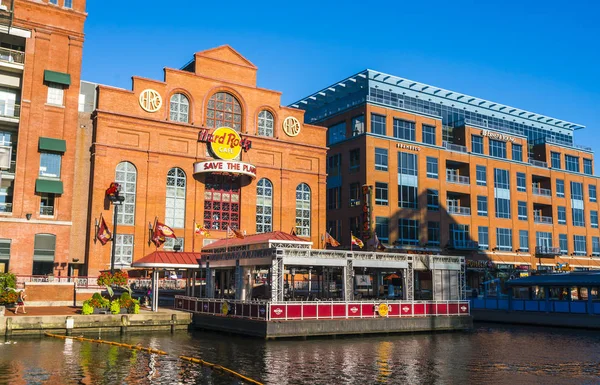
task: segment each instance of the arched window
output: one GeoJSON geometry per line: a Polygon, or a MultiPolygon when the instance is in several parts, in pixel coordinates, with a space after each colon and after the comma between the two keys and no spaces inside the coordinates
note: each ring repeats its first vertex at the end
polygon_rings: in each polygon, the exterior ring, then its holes
{"type": "Polygon", "coordinates": [[[231,94],[224,92],[218,92],[213,95],[208,102],[206,126],[214,128],[224,127],[229,127],[239,131],[241,130],[241,107],[239,101],[231,94]]]}
{"type": "Polygon", "coordinates": [[[170,102],[170,121],[182,122],[186,123],[189,122],[189,102],[188,98],[184,95],[180,93],[176,93],[171,97],[170,102]]]}
{"type": "Polygon", "coordinates": [[[297,186],[296,193],[296,234],[299,236],[310,236],[310,221],[311,198],[310,188],[306,183],[302,183],[297,186]]]}
{"type": "Polygon", "coordinates": [[[186,176],[184,171],[179,168],[173,168],[168,171],[167,177],[166,200],[165,224],[174,228],[185,228],[186,185],[186,176]]]}
{"type": "Polygon", "coordinates": [[[264,110],[259,113],[258,120],[258,135],[265,136],[274,137],[274,117],[268,110],[264,110]]]}
{"type": "Polygon", "coordinates": [[[137,171],[134,165],[129,162],[120,162],[116,168],[116,176],[115,180],[120,186],[120,194],[125,197],[125,200],[119,209],[117,221],[118,224],[127,225],[134,225],[135,212],[136,190],[137,171]]]}
{"type": "Polygon", "coordinates": [[[268,179],[265,178],[258,180],[257,189],[256,224],[256,233],[271,232],[272,230],[272,209],[273,187],[271,182],[268,179]]]}

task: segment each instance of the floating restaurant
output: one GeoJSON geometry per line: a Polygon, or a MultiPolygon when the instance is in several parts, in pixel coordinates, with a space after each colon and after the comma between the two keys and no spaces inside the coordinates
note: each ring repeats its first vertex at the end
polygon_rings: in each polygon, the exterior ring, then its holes
{"type": "MultiPolygon", "coordinates": [[[[206,282],[188,288],[187,296],[176,296],[175,308],[194,313],[195,327],[257,336],[266,338],[299,337],[318,335],[356,334],[466,329],[471,326],[469,302],[461,300],[465,284],[465,263],[463,257],[453,256],[336,250],[313,249],[310,241],[282,232],[273,232],[232,239],[223,239],[206,246],[200,256],[198,268],[189,282],[206,282]]],[[[140,260],[134,266],[149,267],[148,261],[140,260]]]]}

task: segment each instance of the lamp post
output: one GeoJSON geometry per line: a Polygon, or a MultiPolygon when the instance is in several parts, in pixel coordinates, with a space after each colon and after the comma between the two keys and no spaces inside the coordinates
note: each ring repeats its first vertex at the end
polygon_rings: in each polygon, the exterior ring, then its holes
{"type": "Polygon", "coordinates": [[[113,228],[112,239],[111,262],[111,274],[114,274],[114,267],[116,247],[117,225],[118,213],[118,209],[121,204],[125,201],[125,197],[120,195],[120,188],[119,183],[113,182],[107,190],[106,194],[109,200],[113,205],[114,209],[113,228]]]}

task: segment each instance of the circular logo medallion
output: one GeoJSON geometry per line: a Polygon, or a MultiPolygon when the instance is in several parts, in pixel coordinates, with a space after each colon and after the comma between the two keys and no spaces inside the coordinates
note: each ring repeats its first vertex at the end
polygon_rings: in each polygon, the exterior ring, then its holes
{"type": "Polygon", "coordinates": [[[388,315],[389,309],[388,305],[384,303],[380,303],[377,309],[379,314],[379,316],[384,317],[388,315]]]}
{"type": "Polygon", "coordinates": [[[291,117],[291,116],[286,118],[283,122],[283,129],[286,134],[291,137],[295,137],[296,136],[300,133],[301,127],[300,122],[295,117],[291,117]]]}
{"type": "Polygon", "coordinates": [[[141,108],[148,112],[157,112],[161,108],[162,104],[162,99],[160,95],[157,91],[150,89],[146,89],[140,93],[139,101],[141,108]]]}
{"type": "Polygon", "coordinates": [[[214,155],[223,160],[232,160],[238,157],[242,150],[241,143],[241,138],[238,132],[228,127],[220,127],[213,132],[214,141],[209,144],[214,155]]]}
{"type": "Polygon", "coordinates": [[[221,310],[223,315],[227,315],[229,311],[229,306],[227,302],[224,302],[223,301],[222,306],[221,310]]]}

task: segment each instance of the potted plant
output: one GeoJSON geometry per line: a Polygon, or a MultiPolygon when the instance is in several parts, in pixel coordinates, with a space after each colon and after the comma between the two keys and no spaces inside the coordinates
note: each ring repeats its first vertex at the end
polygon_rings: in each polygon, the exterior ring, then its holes
{"type": "Polygon", "coordinates": [[[82,314],[99,314],[103,312],[107,312],[110,304],[109,300],[104,298],[98,293],[94,293],[91,299],[85,301],[82,310],[82,314]],[[92,311],[90,312],[90,307],[92,311]],[[85,310],[87,312],[84,312],[84,308],[85,310]]]}

